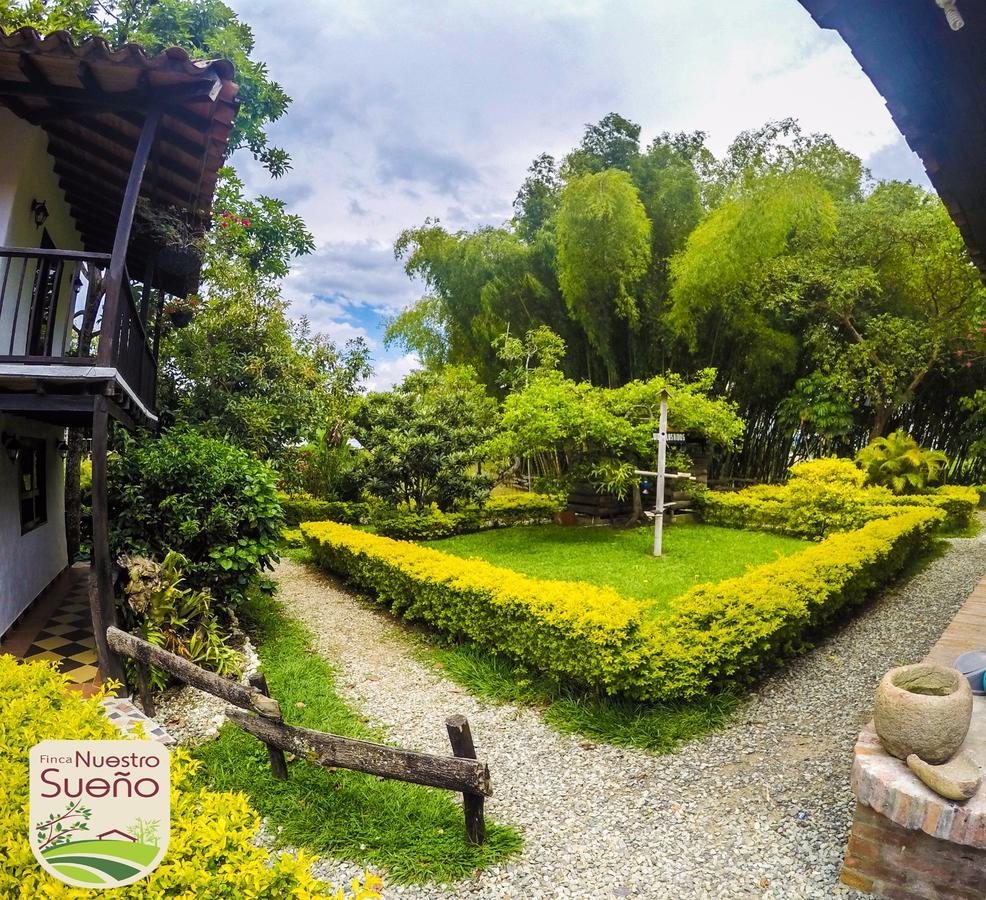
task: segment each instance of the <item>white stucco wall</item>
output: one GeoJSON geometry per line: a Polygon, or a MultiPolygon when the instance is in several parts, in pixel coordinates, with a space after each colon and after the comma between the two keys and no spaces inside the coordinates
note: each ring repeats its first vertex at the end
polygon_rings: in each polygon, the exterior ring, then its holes
{"type": "Polygon", "coordinates": [[[0,431],[24,437],[43,438],[46,442],[47,484],[47,522],[22,535],[17,482],[19,469],[0,449],[0,636],[4,633],[21,613],[68,564],[64,520],[64,462],[57,452],[57,446],[64,436],[65,429],[17,417],[0,414],[0,431]]]}
{"type": "MultiPolygon", "coordinates": [[[[24,248],[40,247],[42,230],[35,225],[31,208],[32,199],[45,201],[49,215],[44,227],[58,249],[73,250],[82,249],[82,242],[53,168],[53,161],[47,151],[47,137],[43,129],[29,124],[4,108],[0,108],[0,231],[0,246],[24,248]]],[[[7,296],[0,312],[0,356],[9,353],[16,303],[10,303],[10,296],[21,273],[20,261],[12,264],[8,279],[7,296]]],[[[23,353],[25,345],[33,268],[29,268],[17,317],[13,349],[14,354],[23,353]]],[[[55,327],[57,353],[60,347],[71,294],[71,271],[67,270],[62,281],[55,327]]],[[[0,280],[6,263],[0,261],[0,280]]]]}

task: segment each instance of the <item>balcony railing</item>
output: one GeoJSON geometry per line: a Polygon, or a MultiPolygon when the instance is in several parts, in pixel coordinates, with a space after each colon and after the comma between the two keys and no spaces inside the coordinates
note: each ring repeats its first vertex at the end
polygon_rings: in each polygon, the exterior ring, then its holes
{"type": "Polygon", "coordinates": [[[154,349],[128,277],[124,277],[115,323],[102,322],[104,298],[103,283],[110,260],[110,255],[49,249],[0,248],[0,363],[21,363],[27,365],[73,365],[108,366],[116,369],[119,377],[148,412],[154,412],[157,367],[154,349]],[[99,358],[100,334],[109,334],[107,328],[114,328],[110,360],[99,358]]]}

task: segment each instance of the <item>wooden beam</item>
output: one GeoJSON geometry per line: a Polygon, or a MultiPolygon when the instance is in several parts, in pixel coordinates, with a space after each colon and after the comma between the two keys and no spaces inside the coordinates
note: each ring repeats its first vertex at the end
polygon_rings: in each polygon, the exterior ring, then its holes
{"type": "MultiPolygon", "coordinates": [[[[53,85],[49,82],[39,83],[31,80],[19,81],[4,79],[0,81],[0,95],[27,97],[100,108],[108,110],[133,109],[145,111],[153,107],[171,106],[199,100],[212,102],[216,83],[211,80],[171,86],[115,92],[53,85]]],[[[192,114],[200,125],[208,120],[192,114]]]]}
{"type": "MultiPolygon", "coordinates": [[[[46,133],[57,138],[66,145],[92,154],[98,159],[113,158],[126,167],[139,145],[139,138],[135,141],[132,137],[108,126],[93,130],[81,123],[76,123],[78,130],[61,126],[56,121],[45,126],[46,133]],[[112,146],[108,147],[94,141],[86,135],[101,136],[112,142],[112,146]]],[[[197,171],[165,155],[162,159],[162,165],[171,176],[187,182],[189,193],[193,195],[198,175],[197,171]]]]}
{"type": "Polygon", "coordinates": [[[0,393],[0,410],[7,412],[66,413],[85,413],[92,414],[94,407],[94,396],[85,394],[75,395],[28,394],[20,393],[0,393]]]}
{"type": "Polygon", "coordinates": [[[493,794],[487,764],[477,760],[438,756],[395,748],[285,724],[232,709],[227,711],[227,718],[241,728],[271,745],[322,766],[343,768],[397,780],[464,793],[487,795],[493,794]]]}
{"type": "Polygon", "coordinates": [[[50,83],[47,77],[31,54],[21,50],[18,60],[18,67],[31,84],[44,88],[50,87],[50,83]]]}
{"type": "Polygon", "coordinates": [[[252,687],[248,687],[204,669],[184,658],[154,645],[116,627],[109,627],[105,636],[109,646],[115,651],[139,662],[159,668],[187,684],[212,694],[235,706],[277,719],[282,715],[278,702],[252,687]]]}
{"type": "Polygon", "coordinates": [[[94,576],[91,580],[89,598],[99,667],[103,678],[125,683],[125,677],[121,660],[111,649],[107,640],[107,629],[116,625],[113,579],[113,564],[109,543],[108,520],[107,465],[109,421],[108,402],[106,396],[96,396],[94,400],[92,432],[92,513],[93,545],[92,566],[94,576]]]}
{"type": "Polygon", "coordinates": [[[144,171],[148,160],[161,114],[161,108],[154,108],[148,113],[133,160],[126,190],[116,229],[111,260],[104,282],[103,322],[108,324],[101,335],[98,356],[101,365],[112,365],[115,358],[115,334],[120,312],[120,297],[125,274],[127,252],[136,207],[144,171]]]}

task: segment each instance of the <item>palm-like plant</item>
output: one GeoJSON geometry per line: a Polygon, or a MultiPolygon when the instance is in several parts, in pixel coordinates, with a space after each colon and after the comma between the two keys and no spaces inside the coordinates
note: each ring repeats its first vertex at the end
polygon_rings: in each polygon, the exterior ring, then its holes
{"type": "Polygon", "coordinates": [[[865,470],[868,483],[889,487],[894,493],[901,494],[920,492],[939,479],[948,461],[944,452],[921,447],[914,438],[899,429],[886,437],[878,437],[857,453],[856,461],[865,470]]]}

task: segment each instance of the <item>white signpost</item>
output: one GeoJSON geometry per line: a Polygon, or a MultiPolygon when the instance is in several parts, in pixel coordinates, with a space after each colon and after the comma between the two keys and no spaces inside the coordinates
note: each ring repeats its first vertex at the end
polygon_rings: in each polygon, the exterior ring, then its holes
{"type": "Polygon", "coordinates": [[[664,494],[667,438],[668,396],[667,390],[662,390],[661,397],[659,427],[659,431],[655,436],[658,442],[658,460],[656,482],[655,528],[654,537],[654,556],[658,557],[662,555],[663,524],[664,516],[664,494]]]}

